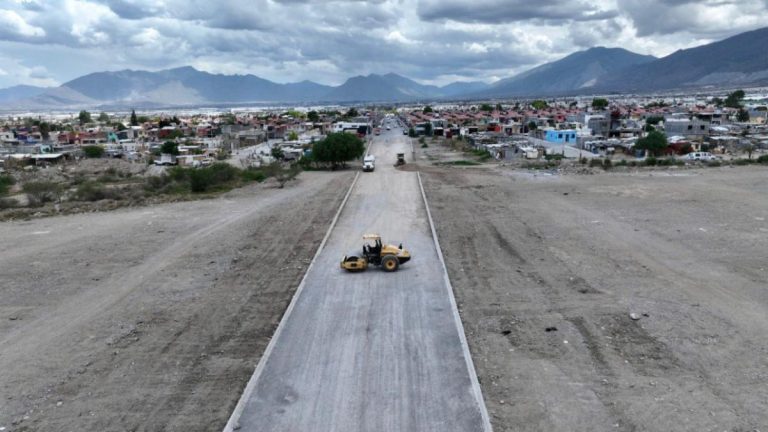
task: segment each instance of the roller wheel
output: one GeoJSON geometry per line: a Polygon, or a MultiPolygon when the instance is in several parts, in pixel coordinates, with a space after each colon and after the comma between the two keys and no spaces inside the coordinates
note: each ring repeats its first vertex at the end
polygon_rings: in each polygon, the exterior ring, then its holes
{"type": "Polygon", "coordinates": [[[385,271],[389,272],[393,272],[397,270],[399,265],[399,263],[396,257],[391,255],[388,255],[382,258],[382,266],[385,271]]]}

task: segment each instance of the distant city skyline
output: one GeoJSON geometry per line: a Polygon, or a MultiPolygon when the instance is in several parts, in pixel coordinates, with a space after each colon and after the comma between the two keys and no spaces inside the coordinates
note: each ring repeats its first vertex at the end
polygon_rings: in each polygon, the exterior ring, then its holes
{"type": "Polygon", "coordinates": [[[768,1],[691,0],[541,0],[533,3],[521,0],[416,0],[330,1],[284,0],[261,1],[141,0],[0,0],[0,87],[20,85],[54,86],[91,72],[126,69],[156,70],[188,65],[211,73],[252,74],[280,83],[308,80],[336,86],[352,75],[395,72],[426,84],[442,85],[455,81],[494,81],[594,46],[620,47],[642,54],[662,56],[764,26],[768,11],[768,1]]]}

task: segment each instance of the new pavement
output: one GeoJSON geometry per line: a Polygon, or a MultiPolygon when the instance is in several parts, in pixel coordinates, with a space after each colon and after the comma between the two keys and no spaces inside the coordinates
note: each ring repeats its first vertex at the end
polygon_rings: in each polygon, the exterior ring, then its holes
{"type": "Polygon", "coordinates": [[[454,308],[434,244],[416,173],[397,170],[393,167],[397,152],[404,152],[410,162],[412,150],[399,129],[378,136],[370,151],[377,159],[375,172],[361,174],[337,223],[321,253],[307,275],[305,283],[242,399],[227,428],[243,431],[325,432],[402,431],[467,432],[488,430],[478,386],[469,369],[454,308]],[[400,243],[412,253],[413,259],[393,274],[374,267],[365,273],[353,274],[342,271],[338,264],[345,253],[361,250],[363,233],[380,233],[385,243],[400,243]]]}

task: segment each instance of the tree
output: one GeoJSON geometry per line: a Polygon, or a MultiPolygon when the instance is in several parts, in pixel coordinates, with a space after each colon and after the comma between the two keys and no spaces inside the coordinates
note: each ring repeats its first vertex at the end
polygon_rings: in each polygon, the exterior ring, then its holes
{"type": "Polygon", "coordinates": [[[273,146],[270,151],[270,155],[277,160],[281,160],[284,159],[284,153],[281,147],[279,146],[273,146]]]}
{"type": "Polygon", "coordinates": [[[432,136],[433,132],[432,122],[428,122],[424,124],[425,135],[430,136],[432,136]]]}
{"type": "Polygon", "coordinates": [[[649,125],[657,125],[661,122],[664,121],[664,117],[660,116],[651,116],[646,118],[646,124],[649,125]]]}
{"type": "Polygon", "coordinates": [[[39,126],[39,130],[44,141],[48,141],[50,137],[50,124],[46,122],[41,122],[39,126]]]}
{"type": "Polygon", "coordinates": [[[365,152],[365,146],[362,140],[355,135],[344,132],[330,134],[324,139],[315,143],[312,150],[313,157],[317,162],[330,164],[334,169],[338,166],[344,166],[346,162],[361,157],[365,152]]]}
{"type": "Polygon", "coordinates": [[[139,122],[138,118],[135,111],[136,110],[132,110],[130,121],[131,126],[138,126],[139,122]]]}
{"type": "Polygon", "coordinates": [[[756,146],[750,143],[744,146],[743,147],[744,152],[746,152],[748,156],[749,161],[750,160],[752,159],[752,155],[756,149],[756,146]]]}
{"type": "Polygon", "coordinates": [[[423,114],[433,113],[433,108],[430,106],[428,105],[423,108],[423,114]]]}
{"type": "Polygon", "coordinates": [[[82,149],[84,153],[87,158],[99,158],[103,156],[104,152],[104,148],[100,146],[96,145],[90,145],[88,146],[83,146],[82,149]]]}
{"type": "Polygon", "coordinates": [[[726,99],[724,103],[725,106],[731,108],[742,108],[742,101],[745,96],[745,92],[742,90],[737,90],[728,94],[726,99]]]}
{"type": "Polygon", "coordinates": [[[178,146],[176,142],[172,141],[165,141],[161,147],[160,151],[163,154],[178,155],[179,153],[178,146]]]}
{"type": "Polygon", "coordinates": [[[503,111],[503,107],[501,103],[497,103],[496,108],[497,111],[501,112],[503,111]]]}
{"type": "Polygon", "coordinates": [[[98,121],[104,123],[108,123],[110,122],[110,118],[108,114],[105,112],[101,112],[98,118],[98,121]]]}
{"type": "Polygon", "coordinates": [[[737,113],[736,118],[738,122],[748,122],[750,119],[749,112],[746,110],[742,108],[741,107],[737,113]]]}
{"type": "Polygon", "coordinates": [[[534,100],[531,104],[532,107],[537,110],[540,110],[548,107],[548,105],[546,101],[542,100],[534,100]]]}
{"type": "Polygon", "coordinates": [[[320,119],[318,112],[313,110],[308,112],[307,115],[309,121],[315,123],[319,121],[320,119]]]}
{"type": "Polygon", "coordinates": [[[290,131],[288,135],[288,141],[297,141],[299,138],[299,136],[297,132],[295,131],[290,131]]]}
{"type": "Polygon", "coordinates": [[[345,117],[350,118],[358,117],[359,116],[359,112],[353,107],[354,108],[350,108],[345,115],[345,117]]]}
{"type": "Polygon", "coordinates": [[[657,156],[667,149],[668,143],[666,136],[662,133],[657,131],[652,131],[645,137],[638,140],[635,146],[635,148],[648,151],[653,156],[657,156]]]}
{"type": "Polygon", "coordinates": [[[80,125],[84,125],[92,122],[91,114],[87,111],[83,110],[79,113],[78,117],[80,125]]]}
{"type": "Polygon", "coordinates": [[[489,104],[485,103],[487,104],[483,104],[478,108],[482,111],[487,112],[491,112],[493,111],[493,107],[489,104]]]}
{"type": "Polygon", "coordinates": [[[415,130],[412,126],[408,131],[408,136],[412,138],[417,136],[415,135],[417,135],[415,130]]]}
{"type": "Polygon", "coordinates": [[[532,131],[537,130],[538,126],[537,125],[534,121],[530,121],[527,126],[528,126],[529,131],[532,131]]]}
{"type": "Polygon", "coordinates": [[[596,109],[602,110],[608,107],[609,103],[608,99],[602,98],[594,98],[592,102],[592,107],[596,109]]]}

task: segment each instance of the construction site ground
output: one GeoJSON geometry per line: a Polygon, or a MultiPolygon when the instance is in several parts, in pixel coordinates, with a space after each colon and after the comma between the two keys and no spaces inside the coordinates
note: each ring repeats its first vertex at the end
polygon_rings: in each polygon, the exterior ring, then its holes
{"type": "Polygon", "coordinates": [[[468,167],[435,167],[425,155],[420,159],[422,175],[494,431],[754,431],[768,428],[768,204],[765,185],[768,169],[761,167],[632,170],[592,175],[560,175],[557,171],[537,172],[496,166],[468,167]]]}
{"type": "MultiPolygon", "coordinates": [[[[765,431],[768,423],[768,203],[764,190],[768,170],[757,166],[690,169],[635,169],[589,175],[567,175],[486,164],[466,167],[432,165],[440,155],[409,161],[404,170],[420,170],[494,431],[765,431]]],[[[163,204],[105,212],[0,223],[0,427],[7,431],[91,430],[110,431],[209,431],[223,428],[351,183],[354,173],[306,172],[282,190],[266,184],[249,186],[210,200],[163,204]]],[[[418,273],[417,259],[407,265],[418,273]]]]}
{"type": "Polygon", "coordinates": [[[281,190],[267,183],[238,189],[215,199],[1,223],[0,232],[0,431],[219,431],[226,422],[354,177],[353,171],[304,174],[281,190]]]}

